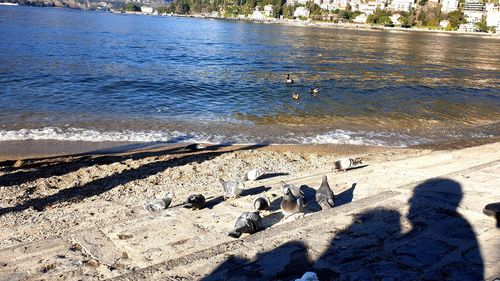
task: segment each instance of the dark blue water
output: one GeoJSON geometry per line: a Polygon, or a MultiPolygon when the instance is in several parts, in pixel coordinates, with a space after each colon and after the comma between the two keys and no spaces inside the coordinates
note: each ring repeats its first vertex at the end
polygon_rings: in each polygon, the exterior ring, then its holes
{"type": "Polygon", "coordinates": [[[200,141],[244,143],[263,142],[288,143],[338,143],[404,145],[448,139],[493,136],[500,136],[500,72],[499,39],[467,36],[406,32],[344,30],[165,17],[126,15],[59,9],[2,6],[0,13],[0,140],[33,139],[164,141],[200,141]],[[291,87],[285,84],[286,73],[290,73],[296,82],[291,87]],[[307,91],[312,87],[321,87],[320,95],[312,96],[307,91]],[[299,102],[291,99],[292,92],[300,92],[299,102]]]}

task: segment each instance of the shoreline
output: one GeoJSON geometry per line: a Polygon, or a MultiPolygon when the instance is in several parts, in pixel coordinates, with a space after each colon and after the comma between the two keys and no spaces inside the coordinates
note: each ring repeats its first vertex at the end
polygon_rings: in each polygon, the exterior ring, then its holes
{"type": "MultiPolygon", "coordinates": [[[[173,143],[157,141],[155,142],[134,142],[112,141],[95,142],[81,141],[39,140],[17,140],[15,141],[0,141],[0,161],[5,162],[10,162],[20,160],[38,160],[54,158],[66,158],[86,156],[125,155],[140,152],[150,152],[174,149],[181,149],[190,143],[173,143]]],[[[387,151],[422,150],[447,150],[458,149],[483,145],[500,141],[500,137],[491,137],[487,138],[477,138],[428,143],[404,147],[399,147],[368,145],[340,144],[282,144],[278,143],[262,144],[204,144],[209,147],[226,150],[236,149],[247,146],[253,146],[260,150],[278,152],[313,153],[321,155],[341,154],[342,156],[357,155],[387,151]]]]}
{"type": "Polygon", "coordinates": [[[115,10],[85,9],[73,8],[69,7],[21,5],[14,3],[17,5],[3,5],[6,6],[21,6],[43,8],[57,8],[86,11],[102,12],[116,14],[132,15],[147,16],[166,17],[193,18],[198,19],[232,21],[239,21],[252,23],[271,24],[277,24],[286,26],[307,27],[329,28],[333,29],[346,30],[382,31],[409,32],[419,32],[439,34],[459,35],[466,36],[476,36],[500,39],[500,32],[494,33],[471,32],[457,31],[449,31],[436,29],[420,28],[389,27],[360,23],[336,23],[323,21],[303,20],[291,20],[287,19],[281,20],[271,18],[267,19],[238,18],[230,17],[216,17],[201,15],[164,14],[150,14],[138,12],[126,12],[115,10]]]}
{"type": "MultiPolygon", "coordinates": [[[[308,27],[329,28],[333,29],[348,30],[384,31],[409,32],[421,32],[442,34],[468,35],[495,38],[500,38],[500,33],[462,32],[464,31],[449,31],[436,29],[416,28],[390,27],[366,24],[367,23],[336,23],[323,21],[301,20],[291,20],[287,19],[283,20],[271,19],[258,19],[244,18],[222,17],[215,17],[199,15],[189,15],[174,14],[170,15],[155,15],[158,16],[163,16],[180,17],[212,20],[235,21],[239,21],[264,24],[278,24],[287,26],[308,27]]],[[[139,15],[148,15],[146,14],[136,13],[139,15]]],[[[121,14],[118,12],[111,12],[114,13],[121,14]]]]}

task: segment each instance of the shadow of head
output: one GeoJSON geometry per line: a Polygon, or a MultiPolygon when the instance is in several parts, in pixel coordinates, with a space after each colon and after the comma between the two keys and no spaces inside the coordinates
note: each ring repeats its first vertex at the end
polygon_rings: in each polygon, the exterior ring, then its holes
{"type": "Polygon", "coordinates": [[[311,261],[308,255],[308,250],[306,245],[299,241],[291,241],[269,251],[257,254],[254,258],[250,259],[242,258],[233,256],[226,260],[211,273],[207,276],[200,280],[206,281],[211,280],[294,280],[302,275],[312,267],[311,261]]]}
{"type": "Polygon", "coordinates": [[[437,178],[426,181],[413,189],[413,196],[409,199],[410,209],[410,213],[415,212],[428,207],[432,203],[441,205],[455,211],[462,198],[462,188],[459,183],[450,179],[437,178]]]}

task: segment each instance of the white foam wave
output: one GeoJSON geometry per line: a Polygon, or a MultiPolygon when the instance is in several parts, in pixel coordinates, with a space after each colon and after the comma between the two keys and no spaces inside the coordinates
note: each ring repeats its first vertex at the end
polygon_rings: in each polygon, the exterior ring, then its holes
{"type": "Polygon", "coordinates": [[[430,139],[422,138],[417,138],[399,133],[391,132],[360,131],[353,131],[337,129],[337,130],[314,136],[304,137],[298,137],[301,144],[338,144],[361,145],[387,146],[396,147],[405,147],[422,143],[430,142],[430,139]]]}
{"type": "Polygon", "coordinates": [[[360,131],[338,130],[311,136],[301,136],[292,133],[284,136],[254,136],[243,134],[222,135],[199,132],[159,131],[132,131],[128,130],[120,131],[100,131],[91,129],[47,127],[37,129],[4,130],[0,130],[0,141],[33,140],[85,141],[86,142],[101,142],[108,141],[131,142],[165,142],[170,143],[197,142],[219,144],[223,143],[242,144],[270,143],[285,144],[334,144],[367,145],[403,147],[421,143],[430,142],[431,139],[417,138],[393,132],[360,131]]]}

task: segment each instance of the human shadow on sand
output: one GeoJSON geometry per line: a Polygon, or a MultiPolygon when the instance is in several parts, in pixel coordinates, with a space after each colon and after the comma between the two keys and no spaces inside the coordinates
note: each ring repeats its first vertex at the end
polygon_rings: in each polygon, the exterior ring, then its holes
{"type": "Polygon", "coordinates": [[[67,202],[76,202],[94,196],[101,194],[114,188],[132,181],[143,179],[172,167],[181,166],[198,161],[198,163],[212,159],[225,153],[240,150],[254,149],[261,146],[256,146],[252,145],[229,151],[217,151],[200,153],[192,155],[187,155],[162,161],[152,162],[139,167],[135,169],[124,170],[120,172],[107,177],[95,180],[80,186],[76,186],[61,190],[51,195],[41,198],[29,199],[19,205],[11,207],[7,207],[0,209],[0,216],[12,212],[16,212],[25,210],[29,208],[33,208],[40,211],[52,205],[67,202]]]}
{"type": "MultiPolygon", "coordinates": [[[[297,240],[289,242],[267,252],[261,253],[252,258],[233,258],[222,263],[202,280],[294,280],[301,277],[307,271],[315,272],[320,280],[483,280],[484,267],[475,234],[470,224],[456,211],[462,196],[461,184],[449,179],[431,179],[414,188],[413,195],[409,201],[410,208],[406,217],[407,225],[401,226],[401,214],[396,210],[381,208],[373,208],[353,215],[353,223],[340,231],[334,223],[322,225],[306,232],[313,240],[330,239],[328,249],[312,244],[309,248],[302,242],[297,240]]],[[[302,220],[314,219],[313,214],[302,220]]]]}

